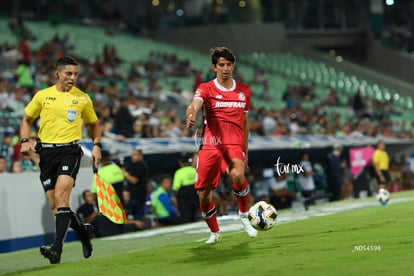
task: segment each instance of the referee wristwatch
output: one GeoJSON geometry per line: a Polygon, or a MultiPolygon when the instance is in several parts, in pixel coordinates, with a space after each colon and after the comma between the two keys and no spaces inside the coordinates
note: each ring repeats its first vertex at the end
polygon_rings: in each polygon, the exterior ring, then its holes
{"type": "Polygon", "coordinates": [[[101,142],[97,142],[92,145],[97,146],[102,149],[102,143],[101,142]]]}
{"type": "Polygon", "coordinates": [[[22,144],[28,142],[29,142],[29,138],[23,138],[20,140],[20,144],[22,144]]]}

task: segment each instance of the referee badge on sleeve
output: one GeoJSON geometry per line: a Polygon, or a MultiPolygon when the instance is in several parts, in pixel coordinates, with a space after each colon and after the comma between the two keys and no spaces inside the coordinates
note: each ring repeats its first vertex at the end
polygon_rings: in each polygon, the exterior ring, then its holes
{"type": "Polygon", "coordinates": [[[69,122],[71,122],[75,121],[75,120],[77,116],[77,111],[75,110],[68,110],[67,113],[67,118],[69,122]]]}

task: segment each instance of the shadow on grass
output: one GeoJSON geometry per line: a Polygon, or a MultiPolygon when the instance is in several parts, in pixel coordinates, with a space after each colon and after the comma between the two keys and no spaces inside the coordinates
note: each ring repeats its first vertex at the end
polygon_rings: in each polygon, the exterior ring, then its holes
{"type": "MultiPolygon", "coordinates": [[[[244,259],[249,257],[252,253],[248,241],[244,241],[242,242],[227,244],[223,242],[216,244],[204,244],[190,249],[193,256],[190,258],[192,263],[199,263],[205,265],[223,263],[234,261],[238,259],[244,259]]],[[[178,262],[188,262],[188,260],[181,260],[178,262]]]]}

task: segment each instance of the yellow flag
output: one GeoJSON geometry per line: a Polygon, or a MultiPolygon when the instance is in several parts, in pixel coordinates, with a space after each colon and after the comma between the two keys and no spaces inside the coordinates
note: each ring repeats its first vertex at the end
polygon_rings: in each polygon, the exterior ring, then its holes
{"type": "Polygon", "coordinates": [[[104,179],[100,179],[97,173],[95,173],[95,180],[97,188],[97,192],[98,206],[100,212],[110,220],[115,223],[120,224],[124,224],[127,222],[126,215],[125,211],[119,198],[113,187],[110,183],[106,184],[104,179]]]}

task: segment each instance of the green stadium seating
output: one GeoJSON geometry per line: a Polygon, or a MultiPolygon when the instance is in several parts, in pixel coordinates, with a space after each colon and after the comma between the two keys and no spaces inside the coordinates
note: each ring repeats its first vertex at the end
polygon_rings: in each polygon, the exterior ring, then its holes
{"type": "MultiPolygon", "coordinates": [[[[335,89],[343,107],[347,105],[350,97],[358,90],[364,95],[376,100],[383,101],[393,99],[397,111],[402,114],[412,113],[413,105],[412,96],[402,96],[396,92],[338,70],[322,62],[289,53],[272,54],[255,53],[240,55],[237,66],[238,72],[242,74],[244,81],[250,84],[254,94],[255,107],[282,108],[286,105],[281,99],[289,84],[294,85],[304,84],[310,86],[313,82],[315,86],[313,92],[316,96],[312,102],[300,103],[303,108],[310,108],[326,99],[325,89],[329,86],[335,89]],[[257,67],[265,72],[273,101],[262,101],[257,98],[264,88],[252,83],[257,67]]],[[[209,70],[210,64],[208,56],[186,48],[149,39],[126,33],[108,35],[104,28],[64,23],[52,25],[48,22],[29,21],[25,23],[30,31],[37,37],[37,41],[31,41],[31,47],[36,50],[46,41],[51,40],[57,32],[60,35],[69,34],[69,38],[75,47],[71,53],[87,60],[102,54],[104,45],[115,46],[120,57],[124,61],[121,65],[122,70],[127,73],[130,67],[131,62],[148,60],[151,52],[158,52],[168,54],[175,54],[182,60],[191,60],[191,67],[202,72],[209,70]]],[[[181,89],[191,91],[193,83],[193,75],[183,78],[168,76],[158,82],[163,89],[170,89],[174,85],[178,85],[181,89]]],[[[17,38],[9,29],[7,19],[1,18],[0,23],[0,30],[2,34],[0,42],[8,41],[16,44],[17,38]]],[[[346,111],[341,107],[336,111],[340,113],[341,122],[347,118],[346,111]]],[[[118,82],[116,86],[120,89],[124,88],[125,82],[118,82]]],[[[412,116],[406,115],[403,120],[413,121],[412,116]]]]}

